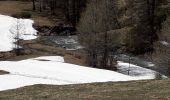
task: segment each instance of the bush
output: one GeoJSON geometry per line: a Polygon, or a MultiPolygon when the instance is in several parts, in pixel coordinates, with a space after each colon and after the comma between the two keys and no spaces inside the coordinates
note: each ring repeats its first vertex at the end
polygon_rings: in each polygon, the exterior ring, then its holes
{"type": "Polygon", "coordinates": [[[31,18],[32,14],[31,16],[31,13],[27,12],[20,12],[22,13],[18,13],[12,14],[12,17],[19,18],[31,18]]]}

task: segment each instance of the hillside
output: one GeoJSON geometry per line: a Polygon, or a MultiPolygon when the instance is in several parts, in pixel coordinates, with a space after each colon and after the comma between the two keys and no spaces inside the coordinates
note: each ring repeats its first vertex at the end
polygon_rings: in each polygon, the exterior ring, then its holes
{"type": "Polygon", "coordinates": [[[170,9],[169,0],[87,0],[0,0],[0,100],[170,100],[170,27],[170,9]]]}

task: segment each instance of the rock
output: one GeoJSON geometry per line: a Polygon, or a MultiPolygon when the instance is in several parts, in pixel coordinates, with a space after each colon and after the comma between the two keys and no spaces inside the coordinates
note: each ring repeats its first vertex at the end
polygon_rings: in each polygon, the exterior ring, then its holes
{"type": "Polygon", "coordinates": [[[52,33],[58,35],[66,36],[71,35],[73,35],[76,30],[74,27],[69,27],[59,26],[55,26],[55,28],[54,26],[50,32],[50,35],[52,33]]]}

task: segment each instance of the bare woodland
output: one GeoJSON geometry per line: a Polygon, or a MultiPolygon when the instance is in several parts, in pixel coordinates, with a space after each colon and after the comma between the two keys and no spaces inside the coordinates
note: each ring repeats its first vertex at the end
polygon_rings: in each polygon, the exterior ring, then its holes
{"type": "Polygon", "coordinates": [[[114,55],[117,53],[121,53],[126,52],[134,54],[142,54],[149,53],[153,54],[155,47],[155,42],[160,39],[160,33],[162,29],[162,25],[167,17],[168,11],[166,5],[168,1],[164,0],[106,0],[50,0],[32,0],[33,10],[39,10],[40,12],[49,11],[52,15],[56,15],[56,9],[60,9],[63,10],[66,20],[71,23],[72,26],[74,26],[79,34],[80,43],[84,46],[87,53],[87,63],[91,66],[101,68],[110,69],[115,70],[114,65],[115,61],[114,55]]]}

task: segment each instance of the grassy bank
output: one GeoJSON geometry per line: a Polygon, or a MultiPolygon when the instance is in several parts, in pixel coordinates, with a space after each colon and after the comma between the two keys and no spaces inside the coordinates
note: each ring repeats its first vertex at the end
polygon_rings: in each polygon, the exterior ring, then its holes
{"type": "Polygon", "coordinates": [[[149,81],[139,81],[135,82],[135,81],[132,82],[104,83],[87,84],[81,85],[58,86],[44,85],[38,85],[21,88],[19,89],[0,92],[0,100],[170,100],[170,80],[151,80],[149,81]]]}

